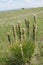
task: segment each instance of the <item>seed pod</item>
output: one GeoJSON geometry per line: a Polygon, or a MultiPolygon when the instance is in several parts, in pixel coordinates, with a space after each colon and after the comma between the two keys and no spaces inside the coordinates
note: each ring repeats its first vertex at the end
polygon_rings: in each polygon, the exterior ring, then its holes
{"type": "Polygon", "coordinates": [[[11,41],[9,32],[7,33],[8,41],[11,45],[11,41]]]}

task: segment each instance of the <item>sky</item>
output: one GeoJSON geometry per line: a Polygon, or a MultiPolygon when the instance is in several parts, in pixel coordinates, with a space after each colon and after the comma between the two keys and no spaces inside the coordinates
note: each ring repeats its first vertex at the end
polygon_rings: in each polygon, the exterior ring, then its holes
{"type": "Polygon", "coordinates": [[[9,10],[17,9],[22,8],[28,8],[39,7],[43,7],[43,0],[0,0],[0,11],[9,10]]]}

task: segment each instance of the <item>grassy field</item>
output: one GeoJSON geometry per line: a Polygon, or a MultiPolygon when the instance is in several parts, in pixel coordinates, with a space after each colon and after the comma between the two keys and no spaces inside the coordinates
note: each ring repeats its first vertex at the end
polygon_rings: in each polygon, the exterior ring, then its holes
{"type": "MultiPolygon", "coordinates": [[[[9,50],[9,43],[8,43],[8,39],[7,39],[7,32],[9,32],[11,37],[11,41],[12,41],[12,43],[14,43],[13,33],[12,33],[12,23],[15,26],[20,21],[21,22],[21,26],[23,28],[25,27],[25,24],[24,24],[25,21],[24,21],[25,18],[28,18],[30,22],[30,38],[32,38],[32,27],[33,27],[33,22],[34,22],[34,19],[33,19],[33,14],[36,14],[37,15],[37,42],[40,43],[40,46],[43,46],[43,7],[42,8],[24,9],[24,10],[21,9],[21,10],[17,10],[17,11],[7,11],[7,12],[0,12],[0,64],[3,65],[2,59],[3,60],[3,58],[5,51],[8,51],[9,52],[8,50],[9,50]],[[2,64],[1,63],[2,63],[2,64]]],[[[40,63],[43,62],[42,60],[43,60],[43,58],[42,57],[40,63]]],[[[41,52],[42,52],[42,55],[43,55],[43,48],[41,49],[42,50],[41,52]]],[[[43,63],[39,65],[43,65],[43,63]]]]}

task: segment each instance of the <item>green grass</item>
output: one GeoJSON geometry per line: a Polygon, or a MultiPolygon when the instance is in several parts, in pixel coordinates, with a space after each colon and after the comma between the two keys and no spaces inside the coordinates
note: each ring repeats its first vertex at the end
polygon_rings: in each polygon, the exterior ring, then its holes
{"type": "MultiPolygon", "coordinates": [[[[24,9],[24,10],[17,10],[17,11],[0,12],[0,64],[3,65],[3,64],[5,65],[3,59],[4,58],[4,52],[6,54],[6,51],[9,52],[9,43],[8,43],[8,39],[7,39],[7,32],[9,32],[11,37],[11,41],[12,43],[15,43],[13,42],[14,41],[14,38],[13,38],[12,27],[11,26],[12,26],[12,24],[14,24],[14,27],[17,23],[20,20],[21,21],[21,26],[23,28],[25,27],[25,24],[24,23],[25,21],[24,21],[25,18],[28,18],[30,22],[30,37],[32,39],[32,27],[33,27],[33,22],[34,22],[34,19],[33,19],[33,14],[36,14],[37,15],[37,28],[39,28],[37,29],[37,42],[39,42],[40,41],[40,43],[43,43],[42,41],[43,41],[43,12],[42,12],[43,11],[43,7],[42,8],[24,9]],[[41,12],[39,13],[39,12],[41,12]],[[3,62],[2,61],[3,61],[3,62]],[[2,63],[2,64],[1,63],[2,63]]],[[[43,47],[41,51],[43,55],[43,47]]],[[[43,46],[43,44],[42,45],[43,46]]],[[[24,52],[25,53],[25,51],[24,52]]],[[[43,64],[42,64],[43,65],[43,64]]]]}

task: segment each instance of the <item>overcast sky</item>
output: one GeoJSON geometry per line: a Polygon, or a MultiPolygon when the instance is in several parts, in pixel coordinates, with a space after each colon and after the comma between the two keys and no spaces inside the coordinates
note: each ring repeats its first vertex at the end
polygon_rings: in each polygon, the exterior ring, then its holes
{"type": "Polygon", "coordinates": [[[43,0],[0,0],[0,11],[7,10],[17,9],[20,8],[26,8],[39,7],[43,7],[43,0]]]}

